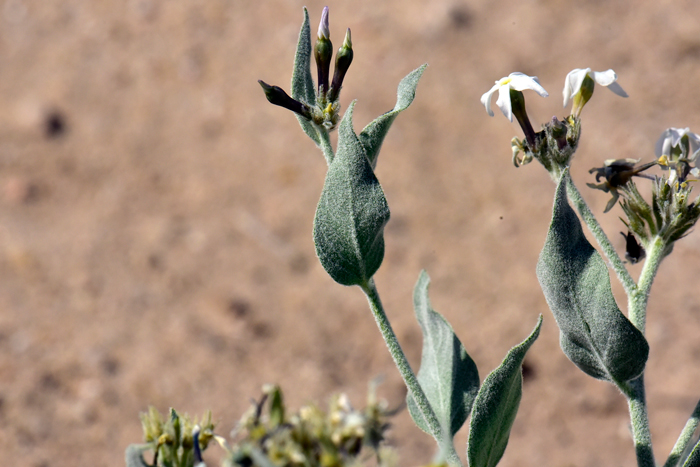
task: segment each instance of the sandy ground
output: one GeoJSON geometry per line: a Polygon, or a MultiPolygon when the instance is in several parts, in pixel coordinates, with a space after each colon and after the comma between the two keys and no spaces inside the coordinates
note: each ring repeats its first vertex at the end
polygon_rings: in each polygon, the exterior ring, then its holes
{"type": "MultiPolygon", "coordinates": [[[[325,161],[290,113],[266,103],[257,78],[288,88],[303,2],[227,0],[31,1],[5,0],[0,9],[0,464],[42,467],[122,465],[125,446],[142,439],[138,414],[150,405],[198,414],[211,407],[221,433],[226,435],[265,382],[281,383],[292,408],[342,390],[361,406],[370,380],[383,375],[380,393],[393,406],[400,405],[405,392],[360,291],[334,284],[317,262],[311,238],[312,219],[325,174],[325,161]]],[[[499,115],[489,119],[478,99],[496,80],[515,70],[538,76],[551,97],[525,96],[534,125],[565,114],[560,95],[566,73],[575,67],[614,68],[630,99],[622,99],[600,87],[583,113],[583,140],[571,170],[617,247],[623,248],[619,207],[602,216],[609,195],[586,189],[587,171],[609,157],[652,158],[655,139],[670,125],[699,131],[700,3],[691,1],[384,1],[331,1],[331,38],[339,45],[346,27],[352,28],[355,57],[340,98],[344,108],[356,98],[356,129],[393,106],[399,79],[422,63],[429,63],[413,105],[398,118],[383,147],[377,171],[393,213],[386,231],[387,254],[376,280],[388,313],[412,363],[419,365],[421,336],[412,314],[411,291],[421,268],[431,273],[433,306],[448,318],[485,377],[511,347],[529,334],[540,312],[546,317],[541,336],[528,355],[524,397],[502,466],[634,466],[625,400],[611,385],[585,377],[558,349],[558,331],[533,272],[549,221],[554,185],[536,163],[517,170],[510,164],[510,141],[521,130],[499,115]]],[[[661,268],[650,304],[648,335],[651,351],[647,372],[649,406],[657,458],[663,461],[700,395],[700,302],[696,293],[700,267],[700,233],[682,240],[661,268]]],[[[435,443],[411,424],[405,411],[395,419],[390,439],[401,451],[401,465],[420,465],[432,459],[435,443]]],[[[308,1],[314,29],[325,3],[308,1]]],[[[467,434],[459,433],[456,448],[464,455],[467,434]]]]}

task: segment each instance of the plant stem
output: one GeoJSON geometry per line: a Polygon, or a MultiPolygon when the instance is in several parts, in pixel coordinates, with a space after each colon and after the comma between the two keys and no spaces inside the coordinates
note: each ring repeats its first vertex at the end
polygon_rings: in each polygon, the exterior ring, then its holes
{"type": "Polygon", "coordinates": [[[390,353],[409,391],[424,417],[431,432],[442,449],[447,445],[448,450],[445,454],[450,465],[458,467],[464,466],[455,450],[452,440],[445,444],[443,429],[413,371],[402,349],[386,315],[373,279],[369,279],[369,281],[361,287],[367,298],[371,309],[380,331],[386,343],[390,353]]]}
{"type": "Polygon", "coordinates": [[[664,465],[664,467],[675,467],[679,462],[681,456],[684,452],[693,438],[694,433],[700,423],[700,402],[699,400],[690,418],[686,424],[670,454],[667,461],[664,465]]]}
{"type": "Polygon", "coordinates": [[[656,467],[653,453],[647,408],[645,399],[644,374],[629,383],[632,390],[628,402],[638,467],[656,467]]]}
{"type": "Polygon", "coordinates": [[[625,265],[608,238],[600,226],[600,225],[571,179],[570,173],[568,171],[563,175],[567,177],[567,194],[569,199],[574,205],[596,240],[608,260],[629,297],[633,295],[637,288],[625,265]]]}
{"type": "MultiPolygon", "coordinates": [[[[628,292],[628,302],[629,318],[633,325],[645,334],[646,314],[649,295],[652,284],[665,253],[666,245],[662,238],[655,237],[649,245],[647,256],[637,286],[632,292],[628,292]]],[[[655,463],[653,454],[649,421],[645,398],[644,375],[629,383],[631,391],[628,401],[637,458],[639,467],[654,467],[655,463]]]]}
{"type": "Polygon", "coordinates": [[[631,294],[628,293],[629,301],[629,320],[643,333],[645,332],[646,312],[651,286],[666,252],[666,243],[659,237],[655,237],[648,246],[647,257],[640,275],[636,290],[631,294]]]}

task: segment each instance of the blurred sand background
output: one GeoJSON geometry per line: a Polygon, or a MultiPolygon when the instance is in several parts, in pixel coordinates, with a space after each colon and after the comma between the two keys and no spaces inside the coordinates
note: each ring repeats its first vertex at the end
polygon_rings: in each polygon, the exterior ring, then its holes
{"type": "MultiPolygon", "coordinates": [[[[325,161],[288,111],[267,104],[256,79],[289,88],[293,55],[304,4],[309,7],[314,31],[325,3],[314,1],[183,0],[3,1],[0,9],[0,464],[40,467],[121,466],[126,445],[142,440],[138,414],[152,404],[164,411],[171,406],[194,415],[211,407],[221,434],[227,434],[265,382],[281,383],[291,408],[344,391],[361,407],[371,378],[384,376],[379,392],[394,407],[402,402],[405,391],[360,291],[334,284],[317,262],[311,237],[312,219],[325,174],[325,161]]],[[[515,70],[538,76],[551,97],[525,96],[534,126],[565,113],[560,100],[564,77],[572,68],[615,69],[630,99],[621,99],[600,86],[583,113],[583,136],[572,174],[619,250],[624,249],[619,207],[602,216],[609,195],[585,188],[589,170],[608,158],[651,158],[658,135],[670,125],[700,131],[700,2],[682,1],[347,0],[330,2],[331,37],[337,49],[347,26],[352,29],[355,58],[341,93],[343,109],[356,98],[355,129],[393,107],[398,80],[422,63],[429,63],[412,106],[397,119],[383,147],[377,171],[393,213],[386,231],[386,257],[375,279],[394,327],[413,365],[418,366],[422,339],[412,311],[411,290],[422,267],[430,272],[432,305],[450,321],[484,377],[531,331],[540,312],[546,317],[541,336],[528,355],[524,396],[502,466],[634,466],[625,400],[611,385],[591,379],[575,368],[558,349],[558,330],[535,278],[535,264],[548,227],[554,184],[536,163],[517,170],[511,164],[510,139],[522,132],[499,114],[489,119],[478,99],[496,80],[515,70]]],[[[663,462],[700,395],[700,232],[681,241],[663,265],[653,290],[647,329],[652,352],[647,366],[648,396],[657,460],[663,462]]],[[[395,419],[390,441],[401,450],[401,466],[418,466],[432,459],[434,442],[412,425],[405,410],[395,419]]],[[[459,433],[456,449],[464,456],[467,433],[459,433]]],[[[215,446],[206,453],[214,466],[218,457],[215,446]]]]}

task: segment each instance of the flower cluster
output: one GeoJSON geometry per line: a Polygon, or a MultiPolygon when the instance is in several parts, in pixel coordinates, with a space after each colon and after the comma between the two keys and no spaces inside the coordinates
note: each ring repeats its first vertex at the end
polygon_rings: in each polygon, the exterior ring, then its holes
{"type": "Polygon", "coordinates": [[[211,440],[215,437],[211,412],[207,412],[199,421],[195,422],[186,415],[181,415],[171,408],[167,417],[163,417],[154,407],[150,407],[147,413],[140,414],[146,444],[136,448],[139,457],[144,450],[151,450],[154,454],[152,466],[169,466],[176,465],[186,467],[194,467],[202,465],[202,451],[207,448],[211,440]]]}
{"type": "Polygon", "coordinates": [[[376,401],[374,391],[370,391],[367,407],[362,411],[354,409],[345,395],[335,396],[331,401],[328,413],[313,405],[302,407],[297,414],[287,414],[281,390],[277,385],[264,387],[264,395],[261,401],[253,406],[243,417],[234,433],[241,438],[230,449],[224,465],[231,467],[258,465],[280,466],[339,467],[350,465],[362,465],[359,457],[365,446],[375,451],[380,466],[394,465],[396,459],[392,451],[380,447],[389,426],[386,420],[388,415],[385,404],[376,401]]]}
{"type": "Polygon", "coordinates": [[[571,115],[560,121],[555,117],[543,126],[541,131],[535,132],[528,117],[522,91],[528,89],[533,90],[543,97],[547,97],[548,93],[541,85],[537,77],[533,77],[517,72],[499,80],[491,89],[482,95],[481,102],[490,116],[494,115],[490,105],[492,96],[498,91],[497,104],[505,116],[511,121],[514,115],[518,121],[526,138],[522,142],[515,137],[512,142],[513,161],[516,168],[537,159],[556,180],[568,165],[577,147],[580,134],[580,114],[583,107],[591,97],[596,83],[607,87],[620,96],[627,97],[626,93],[616,82],[617,76],[613,70],[602,72],[593,72],[588,68],[574,70],[567,75],[563,92],[565,108],[570,100],[574,102],[571,115]],[[525,155],[519,157],[520,152],[525,155]]]}
{"type": "MultiPolygon", "coordinates": [[[[589,170],[595,176],[596,183],[588,183],[589,187],[601,190],[612,195],[603,212],[608,212],[619,202],[628,220],[622,220],[628,228],[628,235],[623,234],[627,245],[627,259],[634,263],[644,256],[644,250],[657,238],[663,239],[670,253],[673,242],[684,236],[700,217],[700,199],[690,202],[689,176],[700,177],[700,168],[696,166],[700,153],[700,136],[687,129],[669,128],[663,132],[656,144],[656,159],[640,165],[640,159],[607,159],[602,167],[589,170]],[[651,204],[647,203],[638,191],[634,176],[653,180],[651,204]],[[669,173],[664,177],[648,175],[645,171],[657,165],[669,173]]],[[[498,90],[497,105],[510,121],[514,114],[526,136],[524,141],[513,138],[512,144],[514,165],[521,166],[536,158],[557,181],[570,162],[578,143],[581,111],[592,95],[596,84],[606,87],[621,97],[629,97],[617,82],[617,74],[612,70],[594,72],[587,68],[573,70],[566,77],[563,92],[564,108],[572,101],[572,113],[561,122],[555,117],[538,132],[534,131],[527,115],[522,90],[529,89],[546,98],[548,94],[537,78],[514,72],[497,82],[490,90],[482,95],[481,101],[489,115],[494,116],[489,104],[492,97],[498,90]]]]}
{"type": "MultiPolygon", "coordinates": [[[[335,67],[332,81],[330,77],[330,67],[333,53],[329,25],[329,7],[324,7],[314,48],[314,57],[316,62],[318,86],[314,95],[309,95],[294,87],[291,98],[281,87],[270,85],[261,80],[258,81],[270,103],[283,107],[294,112],[304,119],[328,131],[332,131],[338,123],[340,106],[338,101],[345,76],[353,59],[353,54],[350,29],[348,28],[342,45],[337,52],[335,62],[335,67]]],[[[303,52],[301,58],[298,54],[295,66],[299,66],[304,59],[303,52]]]]}

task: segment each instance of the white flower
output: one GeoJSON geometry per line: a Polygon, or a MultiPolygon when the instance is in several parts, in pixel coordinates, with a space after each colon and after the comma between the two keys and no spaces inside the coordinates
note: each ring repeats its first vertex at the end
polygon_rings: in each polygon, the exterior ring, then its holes
{"type": "Polygon", "coordinates": [[[662,133],[655,147],[655,152],[658,159],[665,155],[670,158],[673,148],[679,148],[681,155],[686,158],[697,157],[696,153],[700,147],[700,136],[694,133],[690,132],[689,128],[682,129],[676,128],[669,128],[662,133]],[[680,143],[684,136],[687,136],[687,146],[680,143]]]}
{"type": "Polygon", "coordinates": [[[692,167],[690,164],[696,161],[700,152],[700,135],[690,132],[689,128],[682,129],[676,128],[669,128],[662,133],[655,146],[655,152],[659,163],[664,170],[669,170],[668,184],[673,185],[679,178],[682,183],[686,178],[689,173],[695,177],[700,176],[700,169],[697,167],[692,167]]]}
{"type": "Polygon", "coordinates": [[[622,97],[628,97],[627,93],[622,89],[620,85],[616,83],[617,79],[617,75],[612,69],[602,72],[592,72],[590,68],[584,69],[574,69],[566,76],[563,92],[563,97],[564,107],[566,107],[570,99],[574,99],[581,91],[581,87],[587,75],[596,83],[606,87],[616,94],[622,97]]]}
{"type": "Polygon", "coordinates": [[[482,95],[481,102],[485,107],[487,112],[490,116],[494,116],[490,103],[493,94],[498,90],[499,94],[496,103],[506,117],[512,122],[513,118],[512,108],[510,96],[510,90],[522,91],[528,89],[535,90],[541,97],[548,97],[547,91],[540,85],[537,77],[532,77],[519,72],[514,72],[498,81],[495,84],[490,90],[482,95]]]}

